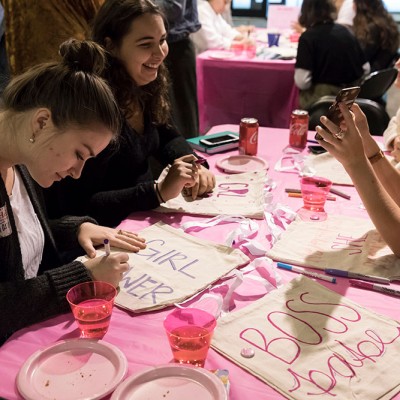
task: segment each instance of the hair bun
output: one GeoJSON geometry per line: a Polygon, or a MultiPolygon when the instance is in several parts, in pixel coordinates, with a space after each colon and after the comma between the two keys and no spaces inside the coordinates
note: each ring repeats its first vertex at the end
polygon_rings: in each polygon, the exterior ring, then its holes
{"type": "Polygon", "coordinates": [[[76,71],[80,71],[88,73],[98,74],[98,75],[102,73],[106,64],[106,55],[104,50],[101,46],[94,42],[89,40],[85,40],[81,41],[76,39],[70,39],[60,44],[59,53],[63,59],[63,63],[71,69],[76,71]]]}

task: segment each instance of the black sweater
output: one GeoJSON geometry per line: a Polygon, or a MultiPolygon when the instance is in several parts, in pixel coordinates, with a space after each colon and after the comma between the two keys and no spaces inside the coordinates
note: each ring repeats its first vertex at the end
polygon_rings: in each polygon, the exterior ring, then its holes
{"type": "Polygon", "coordinates": [[[0,345],[14,332],[29,325],[70,310],[65,297],[68,290],[76,284],[91,280],[89,273],[82,263],[77,261],[61,266],[60,251],[67,251],[79,248],[76,232],[80,224],[86,221],[97,222],[89,218],[66,217],[59,220],[48,221],[43,208],[43,200],[41,190],[31,178],[25,167],[17,167],[44,232],[45,240],[44,252],[37,277],[25,280],[19,241],[12,210],[3,180],[0,179],[0,296],[0,345]]]}
{"type": "Polygon", "coordinates": [[[154,177],[151,168],[150,160],[152,156],[164,167],[178,158],[188,154],[193,154],[192,148],[176,130],[167,126],[154,126],[151,122],[149,116],[145,116],[145,126],[143,134],[139,134],[130,127],[125,120],[121,133],[118,144],[111,144],[95,158],[88,160],[79,179],[75,180],[68,178],[56,183],[50,188],[45,190],[45,194],[48,212],[51,217],[57,218],[64,215],[89,215],[96,219],[101,225],[116,226],[132,212],[148,210],[158,207],[160,203],[154,190],[154,177]]]}

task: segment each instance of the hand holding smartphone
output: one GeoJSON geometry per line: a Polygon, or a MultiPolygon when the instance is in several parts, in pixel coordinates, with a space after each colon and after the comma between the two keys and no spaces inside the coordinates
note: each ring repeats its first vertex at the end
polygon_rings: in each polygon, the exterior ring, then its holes
{"type": "MultiPolygon", "coordinates": [[[[345,88],[340,90],[335,100],[329,108],[326,117],[334,123],[339,126],[343,119],[339,106],[339,103],[345,103],[348,108],[350,109],[358,95],[360,91],[359,85],[354,87],[345,88]]],[[[324,139],[316,132],[315,139],[320,140],[324,139]]],[[[325,126],[323,127],[329,131],[325,126]]]]}

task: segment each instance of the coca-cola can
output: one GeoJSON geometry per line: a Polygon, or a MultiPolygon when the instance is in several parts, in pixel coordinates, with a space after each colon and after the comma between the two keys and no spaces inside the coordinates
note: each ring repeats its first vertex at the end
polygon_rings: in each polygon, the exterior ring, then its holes
{"type": "Polygon", "coordinates": [[[257,118],[242,118],[240,123],[239,138],[239,154],[250,155],[257,155],[258,137],[258,130],[259,126],[257,118]]]}
{"type": "Polygon", "coordinates": [[[306,110],[295,109],[291,114],[289,132],[290,130],[289,139],[289,146],[303,149],[306,147],[309,121],[309,116],[306,110]]]}

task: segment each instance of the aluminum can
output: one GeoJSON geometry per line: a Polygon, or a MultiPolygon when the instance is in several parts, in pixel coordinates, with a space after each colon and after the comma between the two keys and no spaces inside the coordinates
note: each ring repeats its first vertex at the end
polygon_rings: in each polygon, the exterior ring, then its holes
{"type": "Polygon", "coordinates": [[[289,132],[290,130],[289,139],[289,146],[303,149],[306,147],[309,121],[309,116],[306,110],[295,109],[291,114],[289,132]]]}
{"type": "Polygon", "coordinates": [[[258,139],[258,129],[259,127],[258,120],[254,118],[242,118],[240,123],[239,138],[239,154],[250,155],[257,155],[258,139]]]}

